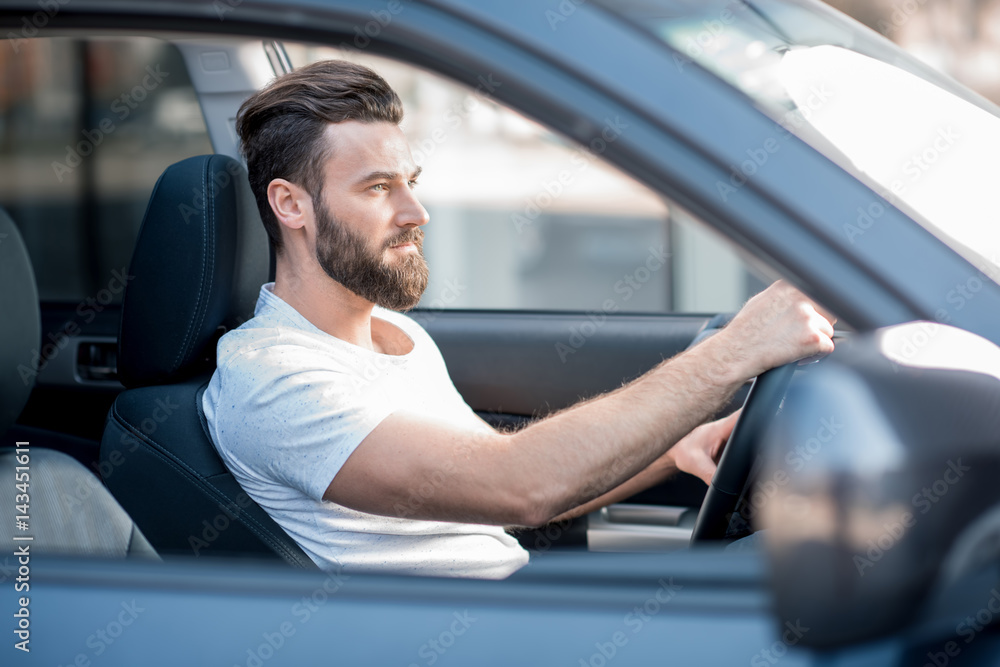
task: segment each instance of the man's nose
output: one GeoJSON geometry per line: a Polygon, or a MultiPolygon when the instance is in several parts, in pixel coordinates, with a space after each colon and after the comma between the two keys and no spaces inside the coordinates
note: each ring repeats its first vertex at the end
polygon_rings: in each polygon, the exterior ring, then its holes
{"type": "Polygon", "coordinates": [[[404,200],[401,204],[401,208],[397,216],[397,224],[400,226],[423,226],[429,222],[429,214],[422,204],[421,204],[413,191],[409,190],[405,194],[404,200]]]}

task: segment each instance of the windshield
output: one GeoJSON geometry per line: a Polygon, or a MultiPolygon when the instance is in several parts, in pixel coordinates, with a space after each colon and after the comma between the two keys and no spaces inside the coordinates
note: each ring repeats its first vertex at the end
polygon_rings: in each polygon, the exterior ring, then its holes
{"type": "MultiPolygon", "coordinates": [[[[1000,155],[1000,108],[920,62],[874,32],[816,1],[802,0],[596,0],[678,51],[678,56],[697,63],[747,94],[763,111],[869,185],[878,194],[901,209],[972,262],[996,282],[1000,282],[1000,226],[996,221],[994,156],[1000,155]]],[[[850,240],[862,233],[866,220],[845,221],[845,232],[850,240]]]]}

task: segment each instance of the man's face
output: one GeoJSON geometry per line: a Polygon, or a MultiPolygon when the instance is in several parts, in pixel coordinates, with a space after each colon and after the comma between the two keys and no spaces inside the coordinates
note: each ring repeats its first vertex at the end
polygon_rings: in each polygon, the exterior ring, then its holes
{"type": "Polygon", "coordinates": [[[399,128],[392,124],[345,122],[331,127],[327,138],[333,142],[333,156],[327,163],[323,192],[314,198],[316,229],[316,259],[327,275],[366,300],[389,309],[406,311],[417,304],[428,283],[428,268],[422,253],[423,230],[419,228],[429,220],[427,214],[414,195],[412,189],[419,171],[413,164],[408,146],[399,128]]]}
{"type": "Polygon", "coordinates": [[[397,310],[408,310],[416,306],[428,283],[429,270],[422,254],[423,231],[419,228],[405,230],[385,241],[365,237],[352,231],[348,225],[333,216],[324,202],[318,202],[316,209],[317,240],[316,255],[319,264],[330,277],[366,300],[388,309],[397,310]],[[396,248],[405,244],[413,244],[415,251],[407,250],[402,257],[396,257],[396,248]]]}

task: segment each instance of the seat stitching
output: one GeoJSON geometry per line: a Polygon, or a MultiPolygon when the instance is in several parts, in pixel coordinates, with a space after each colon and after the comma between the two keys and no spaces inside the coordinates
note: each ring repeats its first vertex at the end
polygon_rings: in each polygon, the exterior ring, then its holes
{"type": "Polygon", "coordinates": [[[209,226],[207,218],[209,197],[206,183],[208,176],[209,160],[206,160],[203,169],[203,176],[201,184],[202,190],[201,194],[206,203],[201,218],[203,235],[202,242],[201,271],[200,279],[198,283],[198,292],[195,302],[195,310],[189,322],[174,360],[173,365],[174,370],[180,367],[181,362],[187,355],[190,342],[194,335],[192,331],[195,326],[195,321],[198,317],[205,284],[205,256],[209,226]]]}
{"type": "MultiPolygon", "coordinates": [[[[202,282],[208,284],[203,284],[203,289],[199,296],[198,324],[195,330],[195,334],[200,331],[206,317],[213,292],[216,244],[217,240],[215,221],[216,217],[215,205],[216,197],[206,197],[206,213],[207,217],[205,243],[207,247],[206,254],[207,267],[202,282]]],[[[211,182],[211,163],[214,158],[210,157],[207,163],[206,180],[211,182]]],[[[192,341],[191,347],[188,351],[189,356],[196,351],[192,341]]],[[[214,190],[206,186],[208,191],[214,190]]]]}

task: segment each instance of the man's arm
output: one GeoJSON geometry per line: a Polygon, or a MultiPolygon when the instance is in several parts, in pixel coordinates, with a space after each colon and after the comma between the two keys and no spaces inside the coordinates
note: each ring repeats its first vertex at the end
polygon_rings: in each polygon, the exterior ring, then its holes
{"type": "Polygon", "coordinates": [[[609,505],[623,501],[666,480],[679,470],[695,475],[708,485],[717,467],[718,459],[740,413],[736,411],[729,416],[697,427],[641,472],[605,494],[555,517],[551,522],[563,521],[584,515],[609,505]]]}
{"type": "Polygon", "coordinates": [[[421,519],[511,525],[539,526],[608,492],[645,470],[675,443],[716,412],[744,381],[774,366],[833,350],[832,322],[807,299],[785,283],[778,283],[748,302],[727,328],[690,350],[663,363],[623,388],[580,404],[510,435],[486,431],[468,431],[415,414],[394,413],[377,426],[351,455],[327,489],[324,498],[353,509],[376,514],[421,519]]]}

